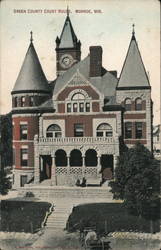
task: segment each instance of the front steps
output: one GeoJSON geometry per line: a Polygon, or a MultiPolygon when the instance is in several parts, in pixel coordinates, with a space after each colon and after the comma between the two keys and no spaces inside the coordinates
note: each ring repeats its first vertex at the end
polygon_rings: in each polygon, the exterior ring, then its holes
{"type": "Polygon", "coordinates": [[[110,199],[111,201],[112,197],[112,193],[108,190],[110,190],[109,187],[75,187],[55,186],[44,186],[40,185],[36,186],[31,185],[33,186],[26,186],[22,188],[19,189],[19,196],[26,196],[24,195],[28,192],[32,192],[35,196],[37,198],[48,200],[53,200],[57,198],[67,198],[65,197],[72,198],[79,198],[84,199],[88,198],[93,199],[106,199],[104,200],[110,199]]]}

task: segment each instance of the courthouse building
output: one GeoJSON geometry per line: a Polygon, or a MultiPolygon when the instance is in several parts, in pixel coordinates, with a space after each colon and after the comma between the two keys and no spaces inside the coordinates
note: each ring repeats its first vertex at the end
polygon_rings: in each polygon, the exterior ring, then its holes
{"type": "Polygon", "coordinates": [[[78,39],[73,29],[69,15],[67,15],[60,37],[56,37],[56,72],[57,76],[55,80],[49,82],[46,78],[35,50],[31,33],[30,43],[22,66],[12,92],[13,143],[14,161],[13,171],[14,175],[14,188],[22,186],[28,183],[36,185],[40,183],[48,185],[66,185],[71,186],[75,185],[77,178],[81,179],[85,177],[88,183],[100,182],[101,178],[109,180],[113,178],[118,159],[120,138],[122,138],[128,147],[133,146],[139,141],[152,151],[152,112],[151,89],[149,81],[140,53],[133,29],[130,43],[120,76],[117,76],[117,71],[111,71],[104,68],[102,64],[103,50],[101,46],[90,46],[89,53],[84,59],[81,59],[81,43],[78,39]]]}

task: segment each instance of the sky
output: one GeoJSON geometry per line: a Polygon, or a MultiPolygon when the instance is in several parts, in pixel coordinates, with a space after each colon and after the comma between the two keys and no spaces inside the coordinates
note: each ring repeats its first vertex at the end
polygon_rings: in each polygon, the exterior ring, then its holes
{"type": "Polygon", "coordinates": [[[154,103],[154,124],[160,123],[160,8],[158,0],[137,0],[133,1],[129,0],[73,0],[47,0],[43,1],[39,0],[2,0],[0,3],[0,33],[1,37],[0,46],[1,57],[0,66],[0,114],[8,113],[11,109],[11,92],[16,80],[28,48],[30,40],[30,31],[33,31],[34,46],[36,50],[45,74],[48,80],[55,79],[56,66],[55,47],[55,40],[57,36],[60,36],[66,16],[66,9],[68,4],[70,11],[70,16],[73,27],[77,37],[82,42],[82,60],[89,52],[89,46],[94,45],[101,45],[103,49],[103,66],[108,70],[117,70],[119,75],[123,65],[131,38],[132,30],[132,24],[135,23],[135,33],[138,44],[146,70],[150,78],[150,82],[152,87],[152,99],[154,103]],[[88,13],[81,13],[85,11],[88,13]]]}

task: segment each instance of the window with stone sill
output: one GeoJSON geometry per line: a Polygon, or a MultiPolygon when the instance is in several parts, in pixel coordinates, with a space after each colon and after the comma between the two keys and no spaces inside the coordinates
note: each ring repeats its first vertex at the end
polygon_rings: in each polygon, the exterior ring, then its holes
{"type": "Polygon", "coordinates": [[[50,125],[47,129],[46,133],[46,137],[50,137],[55,138],[62,137],[62,134],[60,126],[57,125],[57,124],[54,124],[50,125]]]}
{"type": "Polygon", "coordinates": [[[113,133],[111,125],[110,125],[106,123],[103,123],[101,124],[97,127],[96,134],[97,137],[112,137],[113,133]]]}

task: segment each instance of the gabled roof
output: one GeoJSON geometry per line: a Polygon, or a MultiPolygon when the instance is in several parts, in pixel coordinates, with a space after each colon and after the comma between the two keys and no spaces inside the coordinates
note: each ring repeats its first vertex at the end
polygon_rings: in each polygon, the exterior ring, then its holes
{"type": "Polygon", "coordinates": [[[84,78],[85,79],[89,82],[101,93],[105,96],[114,96],[115,94],[117,83],[118,81],[116,77],[108,71],[106,71],[102,77],[94,77],[90,78],[90,57],[89,55],[81,61],[74,65],[72,67],[57,78],[55,84],[53,94],[56,95],[66,86],[68,85],[68,83],[78,71],[84,78]]]}
{"type": "Polygon", "coordinates": [[[13,89],[12,93],[15,92],[35,91],[38,92],[50,92],[49,85],[43,71],[36,52],[34,46],[32,42],[30,44],[23,63],[19,74],[13,89]]]}
{"type": "Polygon", "coordinates": [[[135,37],[134,33],[133,31],[132,37],[127,54],[122,70],[118,84],[117,88],[132,88],[143,87],[145,88],[150,87],[149,81],[141,56],[135,37]]]}
{"type": "Polygon", "coordinates": [[[63,29],[60,37],[60,41],[59,48],[71,48],[75,47],[75,42],[77,42],[77,38],[73,29],[69,16],[67,16],[65,21],[63,29]]]}

